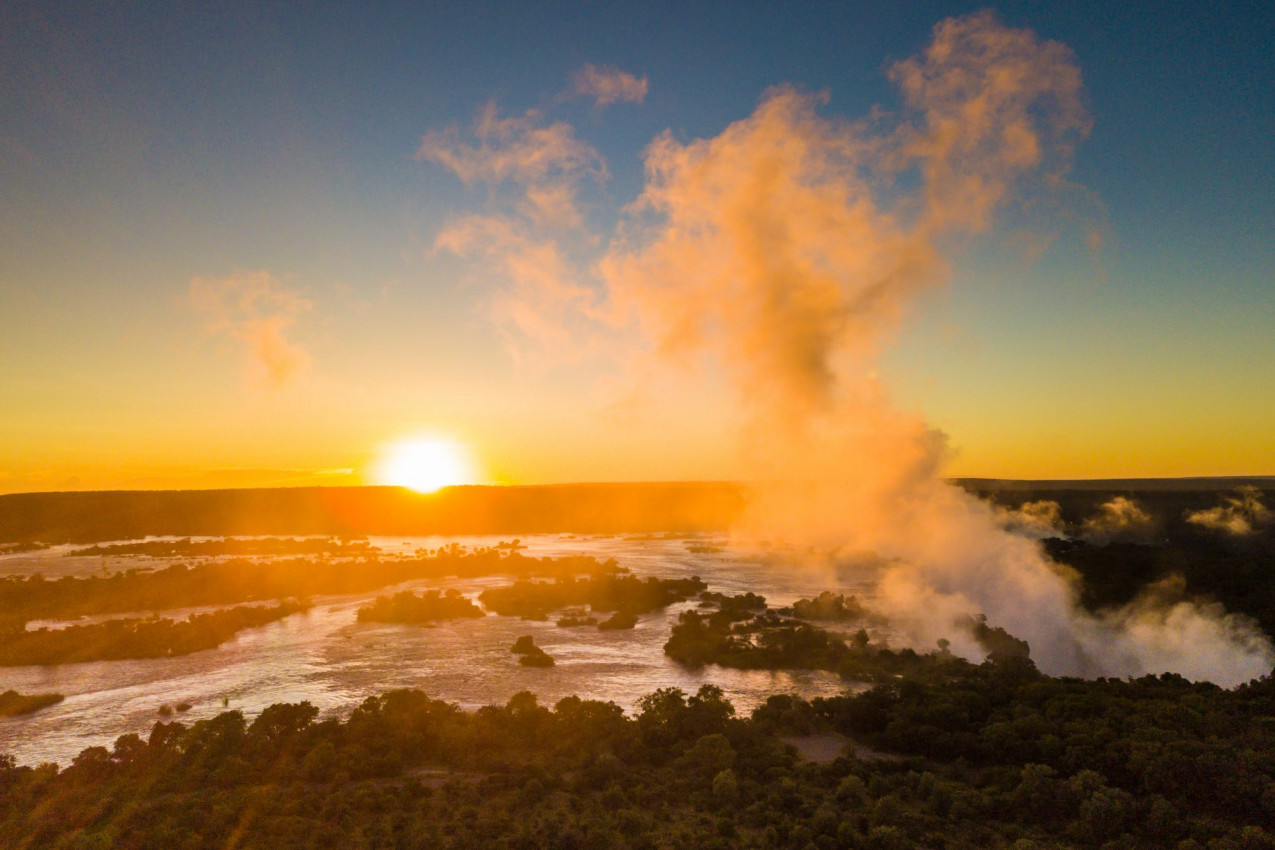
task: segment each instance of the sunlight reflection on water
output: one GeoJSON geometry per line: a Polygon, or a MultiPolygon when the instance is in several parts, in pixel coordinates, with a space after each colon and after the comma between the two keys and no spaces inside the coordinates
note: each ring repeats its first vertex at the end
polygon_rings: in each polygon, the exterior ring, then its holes
{"type": "MultiPolygon", "coordinates": [[[[668,659],[661,650],[679,613],[696,604],[688,601],[642,617],[634,630],[600,631],[595,628],[557,628],[553,621],[538,622],[495,616],[420,626],[355,622],[357,607],[389,588],[363,595],[315,598],[312,610],[245,632],[215,649],[175,658],[101,662],[40,667],[0,668],[0,691],[11,689],[24,693],[57,692],[67,695],[62,703],[27,716],[0,719],[0,753],[10,753],[21,763],[52,761],[65,765],[86,746],[110,746],[122,733],[148,734],[161,704],[190,703],[191,709],[174,717],[188,723],[236,708],[250,717],[274,702],[310,700],[327,716],[344,714],[367,697],[393,688],[415,688],[466,708],[504,702],[515,693],[530,689],[548,706],[567,695],[612,701],[630,711],[639,698],[663,686],[692,692],[705,682],[721,686],[740,712],[747,712],[770,694],[789,692],[809,697],[839,694],[846,686],[834,674],[812,671],[743,671],[712,666],[692,671],[668,659]],[[553,668],[522,668],[508,648],[522,634],[530,634],[557,662],[553,668]]],[[[834,583],[828,573],[768,566],[738,549],[719,554],[688,552],[686,540],[565,537],[548,535],[522,539],[528,556],[580,554],[614,558],[637,576],[679,577],[700,576],[714,592],[760,592],[773,607],[832,588],[864,594],[865,587],[834,583]]],[[[92,573],[102,568],[102,558],[66,558],[61,548],[0,560],[0,573],[59,575],[92,573]]],[[[497,538],[372,538],[386,553],[405,554],[456,540],[469,547],[495,545],[497,538]]],[[[508,576],[477,579],[408,582],[395,588],[455,587],[474,599],[483,588],[509,584],[508,576]]],[[[161,567],[182,559],[110,558],[109,569],[161,567]]]]}

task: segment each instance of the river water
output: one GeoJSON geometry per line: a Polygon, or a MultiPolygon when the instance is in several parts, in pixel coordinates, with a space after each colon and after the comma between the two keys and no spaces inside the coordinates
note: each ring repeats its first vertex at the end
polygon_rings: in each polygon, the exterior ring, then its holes
{"type": "MultiPolygon", "coordinates": [[[[592,627],[558,628],[552,620],[539,622],[493,615],[426,626],[356,622],[356,609],[376,596],[404,589],[455,588],[474,600],[483,588],[509,584],[509,576],[478,579],[417,581],[356,596],[316,597],[312,609],[260,628],[246,630],[218,648],[173,658],[0,668],[0,691],[64,693],[64,702],[25,716],[0,719],[0,750],[25,764],[55,762],[66,766],[86,746],[110,746],[118,736],[132,732],[147,736],[161,705],[191,704],[191,709],[174,717],[188,723],[234,708],[250,718],[271,703],[309,701],[321,709],[321,716],[343,715],[367,697],[395,688],[414,688],[467,709],[504,702],[517,691],[533,691],[546,706],[567,695],[611,701],[630,711],[641,697],[661,687],[678,687],[691,694],[704,682],[720,686],[742,714],[775,693],[796,693],[806,697],[836,695],[847,687],[834,674],[810,671],[742,671],[713,666],[690,670],[668,659],[661,650],[680,612],[697,604],[691,600],[642,617],[634,630],[602,631],[592,627]],[[509,649],[516,638],[527,633],[556,660],[553,668],[523,668],[509,649]]],[[[720,553],[690,552],[685,539],[587,538],[554,535],[524,538],[525,554],[536,556],[578,554],[614,559],[637,576],[668,578],[700,576],[713,592],[761,592],[774,607],[830,589],[865,594],[866,588],[820,571],[776,567],[759,551],[727,546],[720,553]]],[[[105,569],[153,568],[188,559],[67,557],[68,546],[0,558],[0,574],[82,575],[105,569]]],[[[471,548],[497,544],[496,538],[371,538],[384,553],[409,555],[418,548],[434,548],[454,540],[471,548]]],[[[192,609],[167,614],[186,616],[192,609]]]]}

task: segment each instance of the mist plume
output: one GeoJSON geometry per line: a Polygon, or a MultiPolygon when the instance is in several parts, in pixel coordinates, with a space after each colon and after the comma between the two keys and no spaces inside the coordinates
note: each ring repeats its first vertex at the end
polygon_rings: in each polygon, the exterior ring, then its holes
{"type": "Polygon", "coordinates": [[[1149,541],[1156,530],[1156,521],[1135,500],[1124,496],[1117,496],[1100,506],[1098,513],[1086,519],[1081,525],[1081,535],[1086,541],[1100,545],[1105,545],[1112,542],[1126,542],[1145,543],[1149,541]]]}
{"type": "Polygon", "coordinates": [[[1002,511],[999,518],[1002,526],[1008,531],[1035,539],[1058,538],[1067,537],[1059,503],[1050,499],[1030,502],[1025,502],[1016,509],[1007,509],[1002,511]]]}
{"type": "MultiPolygon", "coordinates": [[[[1231,685],[1270,672],[1275,652],[1252,624],[1203,605],[1147,597],[1113,615],[1091,616],[1079,607],[1075,575],[1046,556],[1035,538],[1005,530],[1003,513],[941,479],[950,452],[944,435],[894,407],[875,374],[879,353],[892,342],[917,295],[947,282],[951,247],[990,228],[1000,213],[1063,188],[1075,146],[1089,131],[1079,71],[1069,49],[981,13],[939,23],[925,52],[889,70],[904,99],[905,111],[855,122],[820,115],[826,97],[782,85],[765,93],[754,112],[711,138],[682,142],[666,131],[645,152],[646,187],[590,272],[548,282],[549,295],[528,291],[526,279],[513,276],[505,296],[520,301],[531,314],[545,296],[560,308],[586,275],[596,295],[587,320],[641,330],[627,359],[668,358],[680,368],[707,361],[704,381],[724,376],[734,387],[754,498],[739,534],[797,543],[833,574],[871,578],[877,610],[889,617],[899,639],[923,650],[948,637],[953,651],[974,659],[987,654],[970,622],[1001,628],[1030,644],[1031,656],[1046,673],[1122,676],[1173,670],[1231,685]]],[[[521,214],[519,228],[536,229],[534,216],[521,214]]]]}
{"type": "Polygon", "coordinates": [[[1273,512],[1261,502],[1261,493],[1256,487],[1240,487],[1236,496],[1226,498],[1223,505],[1195,512],[1187,512],[1186,521],[1201,527],[1239,537],[1247,536],[1271,521],[1273,512]]]}

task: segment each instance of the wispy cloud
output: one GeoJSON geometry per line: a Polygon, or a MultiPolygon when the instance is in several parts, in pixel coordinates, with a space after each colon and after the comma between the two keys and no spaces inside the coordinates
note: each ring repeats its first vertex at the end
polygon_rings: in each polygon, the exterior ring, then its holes
{"type": "Polygon", "coordinates": [[[577,280],[573,263],[557,240],[535,234],[523,222],[495,216],[468,216],[453,222],[437,235],[435,247],[461,256],[479,258],[487,263],[504,284],[487,297],[488,314],[502,334],[515,361],[537,367],[570,359],[587,350],[593,322],[598,316],[597,291],[577,280]]]}
{"type": "Polygon", "coordinates": [[[595,106],[602,107],[619,102],[627,102],[642,103],[648,91],[648,79],[644,76],[639,78],[634,75],[612,67],[586,64],[572,76],[572,95],[593,98],[595,106]]]}
{"type": "Polygon", "coordinates": [[[310,354],[303,346],[288,339],[286,333],[298,316],[311,308],[313,304],[296,290],[286,288],[280,280],[266,271],[238,271],[226,278],[193,278],[189,285],[189,298],[193,309],[204,317],[211,332],[229,337],[242,343],[252,374],[273,388],[280,388],[310,367],[310,354]]]}
{"type": "Polygon", "coordinates": [[[473,143],[465,139],[458,127],[426,133],[415,155],[418,160],[434,162],[454,172],[467,185],[482,183],[495,187],[510,182],[521,190],[520,212],[539,223],[561,227],[580,226],[581,216],[576,203],[579,182],[589,176],[603,180],[607,173],[603,160],[594,148],[578,139],[572,126],[564,122],[547,123],[540,112],[532,109],[520,117],[501,117],[495,103],[487,103],[472,126],[473,143]]]}
{"type": "Polygon", "coordinates": [[[484,106],[468,135],[454,127],[424,135],[416,158],[444,166],[469,185],[479,183],[488,186],[505,207],[500,213],[468,215],[452,221],[435,237],[434,249],[480,260],[501,283],[486,296],[488,311],[517,362],[534,366],[577,358],[597,336],[592,327],[599,315],[595,305],[597,290],[585,284],[572,245],[594,246],[596,237],[586,229],[578,198],[581,183],[589,179],[601,181],[608,177],[605,162],[595,149],[578,139],[571,125],[562,122],[550,123],[535,109],[519,117],[501,117],[494,103],[484,106]]]}

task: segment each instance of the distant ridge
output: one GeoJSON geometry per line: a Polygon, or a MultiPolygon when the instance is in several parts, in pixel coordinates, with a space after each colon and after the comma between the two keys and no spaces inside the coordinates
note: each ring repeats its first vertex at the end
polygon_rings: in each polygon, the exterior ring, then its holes
{"type": "Polygon", "coordinates": [[[1052,480],[1037,479],[955,478],[952,482],[968,490],[977,491],[1047,491],[1070,490],[1100,491],[1165,492],[1183,492],[1229,490],[1244,486],[1253,486],[1262,489],[1275,488],[1275,476],[1220,476],[1216,477],[1081,479],[1052,480]]]}
{"type": "MultiPolygon", "coordinates": [[[[727,530],[743,511],[747,488],[732,482],[682,482],[678,483],[603,483],[521,486],[459,486],[424,495],[396,487],[320,487],[154,491],[76,491],[0,495],[0,542],[86,543],[157,536],[304,535],[370,536],[475,535],[510,535],[544,533],[604,534],[727,530]]],[[[972,493],[1009,498],[1064,498],[1067,493],[1194,494],[1194,499],[1244,486],[1275,489],[1275,475],[1137,479],[1021,480],[962,478],[951,481],[972,493]]]]}

